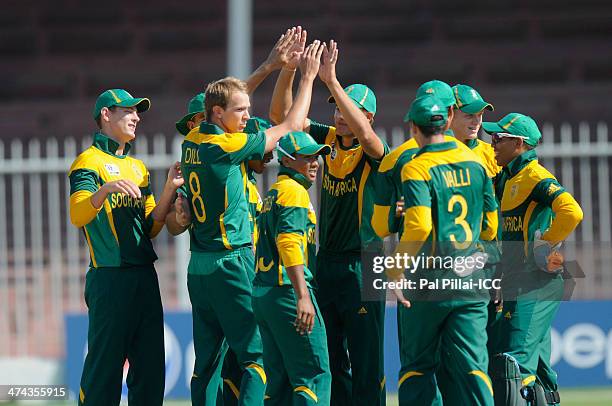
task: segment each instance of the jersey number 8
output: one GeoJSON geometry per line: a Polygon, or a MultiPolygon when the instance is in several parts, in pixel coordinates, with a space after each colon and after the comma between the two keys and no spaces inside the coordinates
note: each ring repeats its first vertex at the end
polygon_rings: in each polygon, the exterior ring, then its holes
{"type": "Polygon", "coordinates": [[[189,185],[192,195],[191,201],[195,216],[197,220],[201,223],[205,222],[206,218],[206,213],[203,199],[201,195],[201,190],[199,178],[195,172],[191,172],[189,176],[189,185]]]}

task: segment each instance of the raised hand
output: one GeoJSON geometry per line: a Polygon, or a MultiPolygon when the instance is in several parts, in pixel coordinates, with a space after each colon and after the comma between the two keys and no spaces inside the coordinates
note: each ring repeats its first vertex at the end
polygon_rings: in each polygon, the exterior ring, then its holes
{"type": "Polygon", "coordinates": [[[329,46],[323,44],[324,49],[322,55],[321,62],[319,70],[319,77],[324,83],[328,83],[336,79],[336,72],[335,68],[338,57],[338,52],[337,43],[333,40],[329,40],[329,46]]]}
{"type": "Polygon", "coordinates": [[[288,63],[290,59],[290,50],[294,44],[298,39],[298,34],[296,33],[299,28],[301,33],[301,27],[295,28],[297,27],[292,27],[282,34],[271,51],[265,62],[267,64],[273,69],[279,69],[288,63]]]}
{"type": "Polygon", "coordinates": [[[320,59],[324,48],[319,40],[315,40],[314,42],[307,46],[304,52],[301,57],[299,66],[303,77],[312,80],[315,78],[319,70],[320,64],[320,59]]]}
{"type": "Polygon", "coordinates": [[[181,167],[180,169],[180,164],[177,160],[170,168],[168,174],[167,180],[167,184],[171,185],[174,189],[178,189],[180,187],[184,184],[184,180],[182,176],[181,167]]]}
{"type": "Polygon", "coordinates": [[[292,44],[288,51],[288,60],[285,67],[290,70],[295,70],[298,66],[302,55],[305,49],[307,38],[307,31],[300,26],[298,26],[296,30],[296,40],[292,44]]]}

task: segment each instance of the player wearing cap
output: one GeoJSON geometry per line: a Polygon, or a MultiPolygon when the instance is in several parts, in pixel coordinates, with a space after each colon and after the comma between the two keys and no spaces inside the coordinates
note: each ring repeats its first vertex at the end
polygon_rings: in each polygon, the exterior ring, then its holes
{"type": "MultiPolygon", "coordinates": [[[[456,266],[450,271],[440,266],[411,268],[411,279],[441,280],[471,277],[476,280],[482,276],[483,255],[477,252],[479,239],[490,240],[495,236],[497,228],[496,204],[490,179],[478,158],[455,141],[446,141],[443,134],[448,122],[448,111],[444,103],[436,97],[428,95],[415,99],[405,119],[409,122],[411,133],[421,148],[412,160],[404,165],[401,172],[402,187],[406,208],[398,251],[416,257],[422,253],[438,258],[464,259],[466,266],[464,270],[456,266]],[[463,273],[467,267],[468,257],[476,259],[469,273],[463,273]],[[488,219],[488,228],[482,229],[483,219],[488,219]]],[[[403,405],[462,404],[493,405],[493,394],[490,381],[486,373],[488,362],[486,347],[486,301],[477,288],[458,297],[458,292],[453,290],[442,292],[434,289],[430,291],[412,291],[412,303],[405,299],[401,290],[394,290],[402,306],[398,309],[398,328],[401,366],[399,384],[399,403],[403,405]]],[[[404,280],[403,269],[389,273],[392,279],[404,280]]]]}
{"type": "MultiPolygon", "coordinates": [[[[385,403],[385,384],[383,359],[384,297],[376,301],[362,301],[361,247],[376,238],[370,224],[373,207],[374,179],[380,160],[388,151],[388,147],[374,132],[372,125],[376,109],[376,98],[373,91],[363,84],[354,84],[343,89],[336,76],[335,70],[338,54],[336,43],[332,40],[323,55],[319,76],[331,93],[330,102],[336,104],[333,127],[321,124],[308,119],[304,121],[304,131],[310,133],[317,142],[331,145],[332,151],[324,160],[320,208],[319,246],[316,275],[317,297],[326,326],[331,370],[333,375],[331,405],[376,405],[385,403]],[[347,357],[347,345],[350,361],[347,357]]],[[[284,115],[291,92],[293,73],[282,69],[275,88],[270,113],[271,119],[277,121],[284,115]]]]}
{"type": "Polygon", "coordinates": [[[510,113],[497,122],[485,122],[482,129],[491,134],[497,162],[503,169],[496,178],[495,187],[497,197],[501,204],[503,254],[501,264],[503,274],[502,289],[504,298],[502,319],[500,324],[498,353],[491,361],[490,369],[494,384],[496,403],[510,405],[554,405],[560,402],[556,377],[550,366],[551,337],[550,328],[563,295],[563,256],[557,251],[560,245],[582,220],[583,214],[577,202],[537,160],[536,147],[540,141],[541,134],[534,120],[530,117],[517,113],[510,113]]]}
{"type": "MultiPolygon", "coordinates": [[[[371,221],[372,227],[379,238],[384,238],[394,233],[400,232],[402,226],[401,215],[396,214],[396,206],[400,211],[404,208],[401,191],[401,170],[405,163],[409,162],[420,148],[414,138],[410,138],[384,157],[379,166],[375,192],[373,213],[371,221]]],[[[456,101],[452,88],[446,83],[438,80],[433,80],[424,83],[417,89],[416,98],[431,95],[436,96],[447,109],[449,123],[453,123],[454,108],[456,101]]],[[[451,135],[446,135],[446,140],[451,141],[451,135]]]]}
{"type": "Polygon", "coordinates": [[[282,138],[277,149],[280,165],[278,177],[265,198],[259,221],[261,232],[257,248],[257,272],[253,285],[253,308],[260,327],[264,349],[264,359],[268,376],[266,405],[329,405],[331,385],[325,328],[312,288],[313,270],[315,263],[316,240],[315,236],[316,216],[307,191],[316,179],[319,166],[318,156],[330,154],[331,146],[318,144],[310,135],[302,132],[292,132],[282,138]]]}
{"type": "Polygon", "coordinates": [[[214,381],[218,380],[218,360],[223,358],[224,339],[235,353],[244,372],[241,380],[239,405],[261,404],[264,394],[266,378],[263,366],[261,340],[251,306],[251,280],[255,268],[245,189],[246,177],[246,160],[262,159],[265,153],[271,151],[283,134],[300,129],[308,112],[313,82],[318,71],[322,46],[316,41],[306,48],[300,60],[302,76],[295,101],[290,112],[281,124],[255,134],[242,133],[249,117],[248,111],[250,104],[245,83],[234,78],[221,79],[208,85],[205,96],[206,120],[187,134],[183,143],[181,165],[188,186],[187,195],[193,219],[191,238],[191,257],[188,270],[188,288],[192,304],[195,359],[194,374],[191,381],[192,402],[196,405],[215,405],[217,393],[214,381]]]}
{"type": "Polygon", "coordinates": [[[128,358],[130,365],[127,381],[129,402],[134,404],[161,405],[163,401],[165,368],[162,306],[157,277],[153,263],[157,259],[151,241],[160,231],[177,188],[183,184],[178,163],[171,167],[163,192],[157,205],[152,193],[148,171],[143,162],[128,155],[140,117],[138,113],[146,112],[150,106],[150,99],[133,97],[122,88],[104,91],[98,98],[92,114],[100,129],[93,136],[93,145],[78,156],[70,168],[70,218],[73,225],[82,229],[89,247],[91,260],[86,277],[85,298],[89,310],[88,349],[80,384],[79,405],[120,405],[124,361],[128,358]]]}

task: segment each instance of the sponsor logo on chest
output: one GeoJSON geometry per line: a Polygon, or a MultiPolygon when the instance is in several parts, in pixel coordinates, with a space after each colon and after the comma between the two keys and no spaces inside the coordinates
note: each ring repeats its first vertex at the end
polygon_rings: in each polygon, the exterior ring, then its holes
{"type": "Polygon", "coordinates": [[[115,164],[111,163],[105,163],[104,166],[107,173],[112,176],[120,176],[120,171],[119,167],[115,164]]]}

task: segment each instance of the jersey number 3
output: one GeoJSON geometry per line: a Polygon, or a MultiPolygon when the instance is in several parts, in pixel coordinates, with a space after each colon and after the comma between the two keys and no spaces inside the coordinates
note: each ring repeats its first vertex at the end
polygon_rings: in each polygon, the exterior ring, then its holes
{"type": "Polygon", "coordinates": [[[194,213],[197,220],[201,223],[205,222],[206,218],[206,213],[203,199],[201,195],[201,190],[199,178],[195,172],[191,172],[189,176],[189,185],[192,196],[191,201],[194,213]]]}
{"type": "Polygon", "coordinates": [[[455,219],[455,224],[460,226],[464,230],[465,236],[465,240],[462,242],[458,242],[454,234],[450,234],[450,239],[453,243],[456,249],[467,249],[470,245],[472,241],[472,231],[469,225],[465,220],[468,213],[468,205],[466,200],[463,196],[459,195],[453,195],[449,200],[447,209],[449,213],[453,213],[455,205],[459,204],[461,210],[459,214],[455,219]]]}

